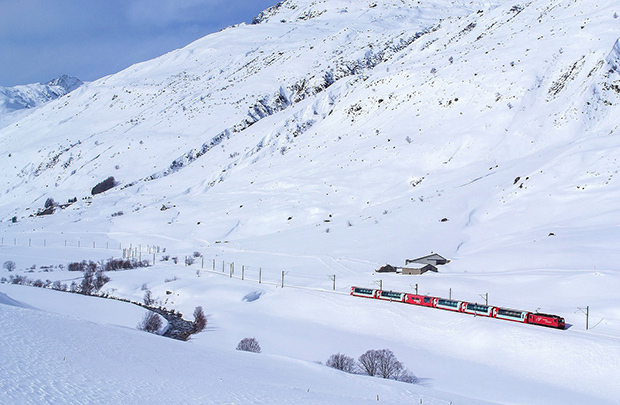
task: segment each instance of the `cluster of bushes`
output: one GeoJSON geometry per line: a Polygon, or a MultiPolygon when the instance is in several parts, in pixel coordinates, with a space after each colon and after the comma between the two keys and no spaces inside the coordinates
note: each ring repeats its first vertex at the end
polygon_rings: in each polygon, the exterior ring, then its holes
{"type": "Polygon", "coordinates": [[[69,263],[68,268],[69,271],[85,271],[90,270],[95,271],[99,270],[106,271],[112,271],[127,270],[144,267],[148,267],[150,264],[148,260],[141,261],[133,259],[117,259],[111,258],[104,261],[97,262],[84,260],[80,262],[69,263]]]}
{"type": "Polygon", "coordinates": [[[414,384],[419,382],[419,379],[412,373],[399,361],[391,350],[387,349],[369,350],[360,356],[357,362],[352,358],[343,354],[338,353],[330,356],[326,363],[327,366],[335,368],[344,372],[362,374],[400,381],[414,384]]]}
{"type": "Polygon", "coordinates": [[[8,279],[5,277],[0,278],[0,283],[6,283],[44,288],[49,288],[60,291],[66,291],[74,293],[78,293],[88,295],[92,295],[98,293],[103,286],[111,279],[108,276],[104,274],[102,270],[95,270],[90,269],[84,272],[84,276],[80,282],[72,281],[72,284],[62,283],[59,279],[53,282],[48,279],[44,281],[40,279],[33,280],[23,275],[11,275],[8,279]]]}

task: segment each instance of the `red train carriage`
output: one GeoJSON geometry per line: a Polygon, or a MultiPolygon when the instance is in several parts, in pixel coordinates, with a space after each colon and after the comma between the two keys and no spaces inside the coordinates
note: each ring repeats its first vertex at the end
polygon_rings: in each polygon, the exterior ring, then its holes
{"type": "Polygon", "coordinates": [[[415,305],[425,306],[432,307],[433,305],[433,301],[434,297],[425,296],[421,295],[410,294],[406,294],[404,303],[407,303],[415,305]]]}
{"type": "Polygon", "coordinates": [[[527,318],[527,323],[556,328],[563,329],[565,328],[565,321],[562,317],[555,315],[540,313],[528,313],[527,318]]]}
{"type": "Polygon", "coordinates": [[[529,312],[527,311],[518,310],[510,309],[495,307],[494,310],[494,318],[500,319],[523,323],[527,323],[527,316],[529,312]]]}
{"type": "Polygon", "coordinates": [[[378,291],[376,298],[383,300],[399,302],[404,302],[405,297],[406,295],[405,293],[390,291],[378,291]]]}
{"type": "Polygon", "coordinates": [[[497,308],[487,305],[483,305],[475,303],[462,303],[462,312],[474,315],[480,316],[493,317],[494,315],[494,310],[497,308]]]}
{"type": "Polygon", "coordinates": [[[441,309],[459,312],[462,310],[462,306],[465,302],[448,299],[438,298],[434,298],[433,301],[433,307],[441,309]]]}
{"type": "Polygon", "coordinates": [[[375,289],[364,288],[354,287],[355,286],[351,287],[351,293],[349,293],[353,296],[365,297],[370,298],[376,298],[376,296],[379,291],[375,289]]]}

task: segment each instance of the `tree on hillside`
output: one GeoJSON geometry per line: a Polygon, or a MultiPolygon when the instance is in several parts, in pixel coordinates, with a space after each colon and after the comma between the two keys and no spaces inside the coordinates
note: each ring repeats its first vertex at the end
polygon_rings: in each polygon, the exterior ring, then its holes
{"type": "Polygon", "coordinates": [[[3,267],[4,268],[10,272],[14,270],[15,270],[16,266],[15,262],[14,262],[10,260],[4,262],[3,267]]]}
{"type": "Polygon", "coordinates": [[[361,355],[358,359],[359,366],[362,372],[370,376],[374,376],[377,374],[378,366],[378,354],[376,350],[369,350],[361,355]]]}

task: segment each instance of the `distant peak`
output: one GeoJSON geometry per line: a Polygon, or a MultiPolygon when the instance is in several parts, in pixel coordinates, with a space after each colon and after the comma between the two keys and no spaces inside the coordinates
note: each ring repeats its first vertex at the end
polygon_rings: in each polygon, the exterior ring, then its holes
{"type": "Polygon", "coordinates": [[[50,81],[44,84],[51,86],[58,86],[64,89],[68,93],[74,90],[82,85],[84,83],[80,79],[63,74],[57,78],[50,81]]]}

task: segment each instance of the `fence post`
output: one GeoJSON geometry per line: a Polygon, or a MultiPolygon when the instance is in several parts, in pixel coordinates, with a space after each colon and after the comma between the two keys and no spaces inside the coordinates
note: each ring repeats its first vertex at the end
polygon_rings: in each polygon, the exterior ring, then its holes
{"type": "Polygon", "coordinates": [[[241,280],[244,280],[244,275],[245,267],[246,266],[242,265],[242,271],[241,280]]]}
{"type": "Polygon", "coordinates": [[[262,281],[262,268],[259,268],[259,281],[258,279],[259,285],[262,281]]]}

